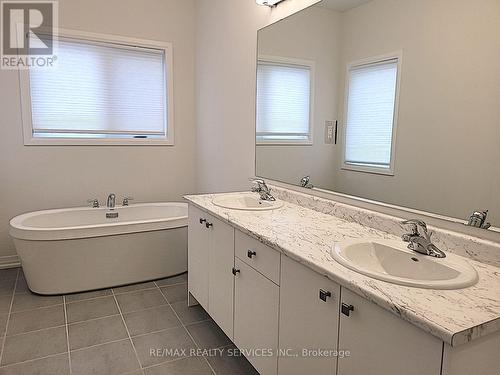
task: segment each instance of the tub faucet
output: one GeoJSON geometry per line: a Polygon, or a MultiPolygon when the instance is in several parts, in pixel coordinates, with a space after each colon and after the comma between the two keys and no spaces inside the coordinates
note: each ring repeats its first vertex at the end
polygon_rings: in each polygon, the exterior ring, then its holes
{"type": "Polygon", "coordinates": [[[277,200],[273,197],[271,193],[271,189],[268,187],[263,179],[253,179],[252,182],[256,184],[257,184],[257,186],[252,188],[252,192],[255,192],[259,193],[260,197],[263,200],[269,201],[273,201],[277,200]]]}
{"type": "Polygon", "coordinates": [[[99,208],[100,205],[99,202],[97,198],[95,198],[87,200],[87,203],[92,204],[92,207],[95,208],[99,208]]]}
{"type": "Polygon", "coordinates": [[[110,193],[107,199],[107,208],[111,210],[113,210],[115,207],[116,199],[116,195],[114,193],[110,193]]]}
{"type": "Polygon", "coordinates": [[[418,220],[413,219],[401,222],[401,224],[410,226],[410,233],[407,233],[402,236],[402,240],[409,243],[408,248],[418,253],[438,258],[445,258],[446,254],[434,245],[431,240],[432,232],[427,231],[427,226],[425,222],[418,220]],[[422,235],[419,231],[420,227],[422,231],[422,235]]]}

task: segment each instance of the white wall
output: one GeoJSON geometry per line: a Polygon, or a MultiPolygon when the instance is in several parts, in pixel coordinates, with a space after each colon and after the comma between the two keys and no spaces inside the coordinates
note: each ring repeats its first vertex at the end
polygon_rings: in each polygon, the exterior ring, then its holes
{"type": "Polygon", "coordinates": [[[274,21],[317,2],[317,0],[287,0],[274,9],[256,5],[255,0],[197,0],[197,114],[198,136],[198,187],[201,192],[227,191],[248,188],[248,178],[254,175],[255,145],[255,82],[256,60],[257,30],[274,21]]]}
{"type": "Polygon", "coordinates": [[[285,181],[292,181],[297,185],[303,176],[309,175],[313,184],[324,187],[334,185],[336,159],[335,145],[325,143],[325,120],[334,121],[338,118],[336,102],[338,102],[340,47],[340,13],[321,7],[312,7],[306,11],[300,12],[259,32],[258,54],[272,56],[301,59],[314,62],[314,102],[312,110],[313,116],[312,126],[313,132],[313,145],[278,146],[258,145],[256,151],[256,174],[260,176],[271,176],[274,180],[285,181]]]}
{"type": "Polygon", "coordinates": [[[87,0],[83,1],[59,0],[60,27],[65,28],[173,42],[174,54],[174,71],[175,147],[157,146],[94,146],[23,146],[18,76],[14,71],[0,71],[1,95],[0,103],[0,265],[3,257],[15,254],[15,249],[8,235],[8,222],[10,218],[24,212],[52,208],[84,205],[87,198],[98,197],[102,202],[111,191],[119,196],[132,195],[139,201],[158,201],[181,200],[183,194],[196,191],[196,160],[195,99],[195,0],[139,0],[87,0]]]}

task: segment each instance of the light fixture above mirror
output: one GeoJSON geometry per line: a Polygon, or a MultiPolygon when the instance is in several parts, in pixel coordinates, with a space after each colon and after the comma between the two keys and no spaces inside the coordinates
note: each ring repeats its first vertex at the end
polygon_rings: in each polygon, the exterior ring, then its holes
{"type": "Polygon", "coordinates": [[[276,6],[284,0],[256,0],[256,3],[259,5],[263,5],[267,6],[272,7],[276,6]]]}

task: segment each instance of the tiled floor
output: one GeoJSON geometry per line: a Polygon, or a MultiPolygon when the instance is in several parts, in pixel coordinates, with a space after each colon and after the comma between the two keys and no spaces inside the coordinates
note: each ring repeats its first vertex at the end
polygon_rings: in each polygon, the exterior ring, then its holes
{"type": "Polygon", "coordinates": [[[0,375],[64,375],[148,375],[171,374],[199,375],[206,374],[229,375],[257,373],[244,357],[232,355],[234,348],[228,339],[200,306],[187,307],[187,274],[151,282],[92,292],[71,295],[46,297],[33,294],[28,289],[21,269],[0,270],[0,375]]]}

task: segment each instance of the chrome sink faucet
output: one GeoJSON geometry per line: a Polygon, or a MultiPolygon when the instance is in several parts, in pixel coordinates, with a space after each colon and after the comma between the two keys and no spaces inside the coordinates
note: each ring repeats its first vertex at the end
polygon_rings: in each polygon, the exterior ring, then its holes
{"type": "Polygon", "coordinates": [[[111,210],[113,210],[115,208],[116,200],[116,195],[114,193],[110,193],[107,199],[107,208],[111,210]]]}
{"type": "Polygon", "coordinates": [[[418,253],[438,258],[445,258],[446,254],[435,246],[432,242],[431,237],[433,233],[428,231],[426,223],[420,220],[412,219],[401,222],[401,224],[410,226],[410,232],[403,235],[402,240],[409,243],[408,248],[418,253]],[[422,233],[420,233],[419,228],[421,229],[422,233]]]}
{"type": "Polygon", "coordinates": [[[263,179],[252,179],[253,184],[254,183],[258,185],[254,187],[252,187],[252,192],[256,192],[259,193],[261,199],[267,201],[275,201],[276,199],[272,196],[271,191],[271,190],[267,185],[263,179]]]}

